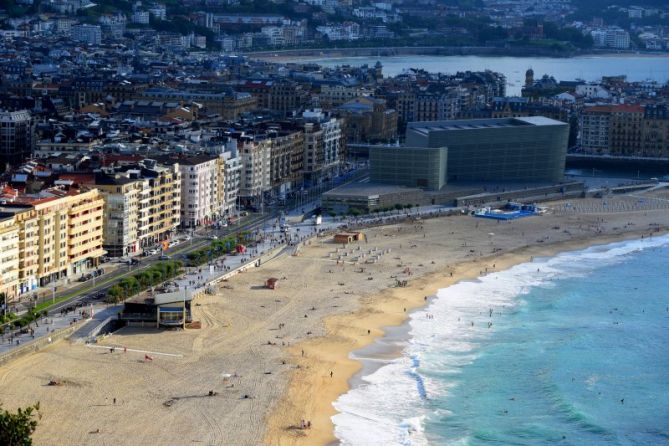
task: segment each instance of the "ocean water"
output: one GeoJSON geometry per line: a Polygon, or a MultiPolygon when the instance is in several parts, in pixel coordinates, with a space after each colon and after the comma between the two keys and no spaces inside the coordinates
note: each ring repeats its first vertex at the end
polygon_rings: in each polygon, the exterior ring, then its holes
{"type": "Polygon", "coordinates": [[[610,75],[626,75],[630,81],[654,80],[663,83],[669,80],[669,58],[664,55],[612,55],[585,56],[570,58],[526,57],[483,56],[403,56],[369,57],[309,58],[300,60],[311,60],[324,66],[350,65],[355,66],[366,64],[373,65],[378,59],[383,65],[384,75],[396,75],[408,68],[421,68],[431,72],[453,73],[467,70],[476,71],[488,69],[503,73],[507,80],[507,95],[520,95],[525,79],[525,71],[529,68],[533,68],[536,80],[545,74],[554,76],[558,80],[569,80],[582,79],[588,81],[595,81],[610,75]]]}
{"type": "Polygon", "coordinates": [[[443,289],[427,308],[411,314],[409,338],[402,355],[369,375],[333,404],[340,413],[334,416],[335,434],[342,445],[575,445],[669,445],[669,235],[600,246],[541,259],[443,289]]]}

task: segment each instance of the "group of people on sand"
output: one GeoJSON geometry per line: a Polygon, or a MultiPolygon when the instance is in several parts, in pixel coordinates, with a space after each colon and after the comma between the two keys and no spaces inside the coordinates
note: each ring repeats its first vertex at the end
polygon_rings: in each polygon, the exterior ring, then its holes
{"type": "Polygon", "coordinates": [[[306,420],[302,419],[300,425],[300,429],[310,429],[312,425],[310,420],[306,420]]]}

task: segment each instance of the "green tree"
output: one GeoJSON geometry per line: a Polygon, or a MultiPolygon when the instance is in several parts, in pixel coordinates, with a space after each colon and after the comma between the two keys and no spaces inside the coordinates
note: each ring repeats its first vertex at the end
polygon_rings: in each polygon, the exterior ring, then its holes
{"type": "Polygon", "coordinates": [[[39,418],[39,402],[34,405],[24,408],[19,408],[16,413],[11,412],[0,408],[0,444],[7,446],[29,446],[33,445],[31,437],[36,428],[38,423],[35,417],[39,418]]]}
{"type": "Polygon", "coordinates": [[[163,275],[160,270],[152,269],[150,270],[151,278],[152,278],[151,283],[152,285],[156,285],[162,282],[163,280],[163,275]]]}
{"type": "Polygon", "coordinates": [[[127,277],[120,281],[119,286],[124,289],[126,296],[131,296],[137,293],[140,289],[140,285],[138,281],[135,277],[127,277]]]}
{"type": "Polygon", "coordinates": [[[135,275],[134,277],[138,280],[142,288],[146,288],[152,284],[152,276],[150,270],[145,270],[140,273],[135,275]]]}

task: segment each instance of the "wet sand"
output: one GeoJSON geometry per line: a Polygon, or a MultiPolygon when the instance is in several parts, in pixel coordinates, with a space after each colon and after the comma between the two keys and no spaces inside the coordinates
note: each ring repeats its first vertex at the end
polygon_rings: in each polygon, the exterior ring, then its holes
{"type": "Polygon", "coordinates": [[[481,272],[504,269],[530,258],[641,235],[669,225],[669,212],[666,208],[600,213],[599,200],[577,200],[585,209],[575,214],[545,215],[504,223],[465,216],[436,218],[366,229],[367,241],[349,244],[344,264],[331,255],[338,247],[327,236],[301,248],[297,256],[283,256],[237,276],[222,285],[217,294],[197,300],[193,317],[203,323],[200,330],[164,331],[126,327],[98,344],[149,351],[154,361],[144,361],[144,353],[93,348],[64,341],[0,368],[0,393],[5,409],[41,401],[42,417],[34,437],[36,445],[160,444],[273,445],[326,445],[334,441],[330,417],[335,413],[331,403],[349,387],[349,379],[360,370],[361,363],[348,358],[351,352],[365,346],[384,334],[384,327],[401,325],[411,310],[426,303],[425,297],[454,282],[479,276],[481,272]],[[366,264],[369,254],[356,265],[347,262],[373,249],[384,253],[376,263],[366,264]],[[277,290],[266,290],[263,285],[268,276],[280,278],[277,290]],[[311,421],[312,429],[299,429],[301,420],[311,421]],[[46,386],[50,378],[62,381],[62,386],[46,386]],[[395,287],[396,280],[407,280],[407,287],[395,287]]]}

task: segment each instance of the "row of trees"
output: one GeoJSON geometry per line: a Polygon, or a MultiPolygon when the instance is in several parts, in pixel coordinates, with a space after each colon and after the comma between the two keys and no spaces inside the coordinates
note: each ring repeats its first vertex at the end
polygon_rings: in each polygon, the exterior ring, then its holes
{"type": "Polygon", "coordinates": [[[112,302],[118,302],[137,294],[142,291],[152,286],[155,286],[180,274],[183,265],[182,262],[173,260],[158,262],[150,267],[132,276],[123,279],[109,289],[107,293],[107,299],[112,302]]]}
{"type": "MultiPolygon", "coordinates": [[[[399,212],[404,209],[408,210],[414,207],[419,207],[419,204],[402,204],[398,203],[393,206],[372,209],[370,212],[376,214],[388,212],[395,211],[399,212]]],[[[347,213],[341,215],[347,215],[357,217],[365,214],[364,211],[358,208],[349,208],[347,213]]],[[[336,212],[330,212],[330,216],[334,217],[337,216],[336,212]]]]}
{"type": "MultiPolygon", "coordinates": [[[[45,317],[48,311],[36,311],[32,309],[20,317],[13,313],[8,312],[5,314],[0,314],[0,334],[4,334],[6,329],[16,329],[24,327],[41,317],[45,317]]],[[[5,297],[4,293],[0,293],[0,302],[4,302],[5,297]]]]}
{"type": "Polygon", "coordinates": [[[233,252],[238,244],[250,242],[251,234],[247,231],[243,231],[238,234],[215,240],[207,247],[192,252],[187,255],[187,266],[199,266],[207,263],[212,260],[225,254],[233,252]]]}

